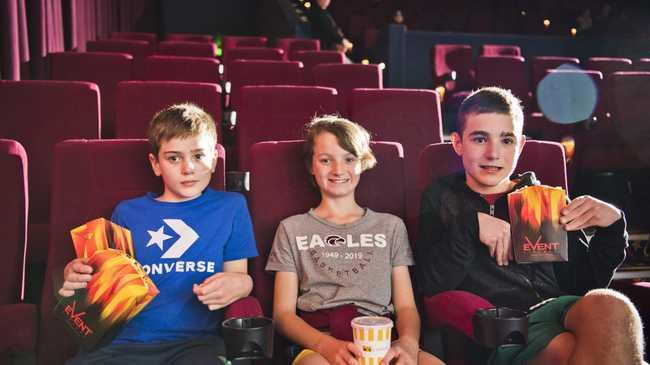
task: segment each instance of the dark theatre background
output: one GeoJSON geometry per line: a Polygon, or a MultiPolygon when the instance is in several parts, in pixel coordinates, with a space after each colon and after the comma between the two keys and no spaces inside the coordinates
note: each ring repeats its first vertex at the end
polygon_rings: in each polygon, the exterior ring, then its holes
{"type": "MultiPolygon", "coordinates": [[[[151,115],[174,102],[191,101],[202,106],[218,120],[220,161],[213,187],[244,192],[248,200],[261,257],[250,262],[255,285],[252,309],[271,316],[272,278],[263,269],[275,228],[283,217],[306,210],[318,200],[315,191],[286,177],[304,173],[301,161],[291,159],[298,146],[295,142],[271,142],[302,139],[301,127],[315,113],[339,113],[368,127],[375,140],[391,142],[376,145],[381,164],[363,179],[380,182],[395,181],[388,190],[369,182],[365,206],[391,211],[406,221],[412,242],[417,236],[419,197],[423,184],[438,172],[456,169],[459,162],[446,152],[459,102],[474,88],[493,84],[511,89],[523,102],[526,114],[525,134],[533,140],[521,165],[548,175],[553,184],[567,187],[571,198],[587,192],[624,209],[632,239],[626,262],[611,285],[629,295],[648,324],[650,313],[650,214],[650,91],[650,4],[641,0],[596,1],[458,0],[333,0],[328,9],[337,27],[336,34],[352,43],[345,55],[319,41],[309,15],[316,0],[3,0],[0,4],[0,240],[0,364],[61,364],[77,349],[52,313],[63,267],[73,256],[68,230],[91,219],[109,215],[117,201],[160,188],[146,161],[145,129],[151,115]]],[[[458,333],[435,327],[423,314],[425,347],[450,363],[470,364],[463,348],[471,340],[458,333]]],[[[276,363],[283,363],[283,341],[276,345],[276,363]]]]}

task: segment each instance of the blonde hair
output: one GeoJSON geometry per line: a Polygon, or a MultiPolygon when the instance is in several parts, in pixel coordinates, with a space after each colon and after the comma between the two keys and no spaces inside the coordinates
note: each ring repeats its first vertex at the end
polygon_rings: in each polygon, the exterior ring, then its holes
{"type": "Polygon", "coordinates": [[[337,115],[323,115],[314,117],[306,126],[306,135],[303,153],[304,161],[309,170],[312,162],[315,139],[318,135],[324,132],[328,132],[334,135],[337,139],[338,143],[342,148],[361,160],[362,171],[368,170],[376,165],[377,161],[370,147],[370,136],[369,132],[358,124],[337,115]]]}
{"type": "Polygon", "coordinates": [[[185,138],[198,135],[206,135],[213,139],[216,146],[217,138],[216,126],[212,117],[200,107],[191,103],[183,103],[170,106],[159,112],[154,116],[149,125],[147,134],[152,154],[157,157],[160,148],[161,142],[169,140],[173,138],[185,138]]]}

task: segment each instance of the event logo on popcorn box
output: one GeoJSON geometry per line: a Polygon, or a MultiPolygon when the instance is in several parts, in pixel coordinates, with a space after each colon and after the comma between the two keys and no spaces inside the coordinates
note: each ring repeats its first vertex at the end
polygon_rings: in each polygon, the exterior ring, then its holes
{"type": "Polygon", "coordinates": [[[508,201],[510,220],[512,244],[515,256],[515,260],[519,263],[548,262],[567,262],[568,256],[567,233],[560,223],[559,219],[561,210],[566,206],[566,194],[563,189],[541,185],[523,187],[508,194],[508,201]]]}
{"type": "Polygon", "coordinates": [[[98,218],[70,231],[77,258],[88,258],[88,264],[93,267],[92,278],[85,289],[76,290],[74,296],[61,298],[54,310],[57,317],[62,320],[77,342],[86,350],[91,350],[110,342],[119,331],[121,327],[141,311],[158,293],[156,286],[134,258],[133,244],[130,231],[103,218],[98,218]]]}

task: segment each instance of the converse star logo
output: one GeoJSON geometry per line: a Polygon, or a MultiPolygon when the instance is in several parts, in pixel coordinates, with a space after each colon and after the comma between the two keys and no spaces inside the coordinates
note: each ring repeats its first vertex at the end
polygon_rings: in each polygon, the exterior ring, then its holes
{"type": "MultiPolygon", "coordinates": [[[[163,222],[180,237],[165,251],[161,258],[179,258],[195,243],[199,236],[194,230],[183,221],[179,219],[164,219],[163,222]]],[[[164,233],[164,225],[155,231],[147,231],[151,237],[146,246],[147,247],[154,245],[158,246],[162,252],[164,250],[163,242],[166,240],[173,237],[164,233]]]]}

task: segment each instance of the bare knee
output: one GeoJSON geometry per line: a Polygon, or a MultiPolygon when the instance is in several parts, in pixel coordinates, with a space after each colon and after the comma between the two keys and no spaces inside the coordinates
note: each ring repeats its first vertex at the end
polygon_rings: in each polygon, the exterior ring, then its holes
{"type": "Polygon", "coordinates": [[[637,310],[628,298],[624,295],[616,291],[609,289],[597,289],[589,292],[583,297],[577,301],[567,314],[566,323],[568,329],[583,324],[588,324],[599,323],[604,325],[617,327],[624,326],[640,326],[640,318],[637,310]]]}

